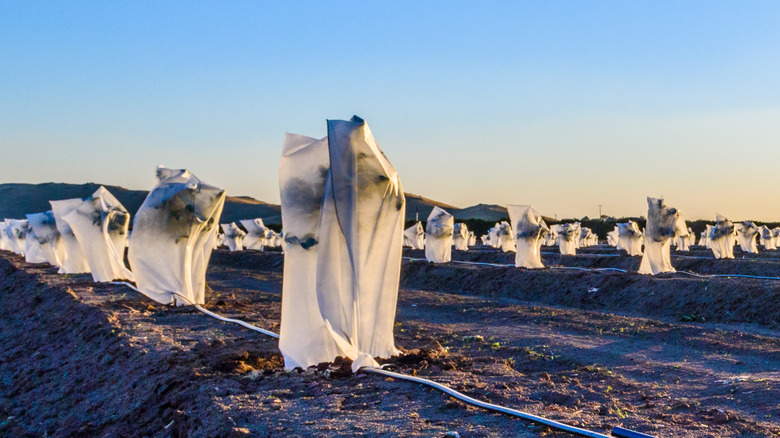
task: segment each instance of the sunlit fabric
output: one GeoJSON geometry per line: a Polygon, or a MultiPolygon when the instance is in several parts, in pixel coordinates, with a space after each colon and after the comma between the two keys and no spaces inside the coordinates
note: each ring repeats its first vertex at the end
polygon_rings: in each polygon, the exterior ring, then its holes
{"type": "Polygon", "coordinates": [[[218,223],[225,201],[225,190],[202,182],[188,171],[158,168],[158,183],[149,193],[134,218],[133,231],[129,239],[128,259],[135,278],[137,289],[146,296],[162,304],[188,305],[205,303],[206,270],[217,238],[218,223]]]}
{"type": "Polygon", "coordinates": [[[105,187],[101,186],[98,190],[62,218],[71,228],[83,251],[95,282],[107,282],[119,279],[133,280],[133,275],[125,265],[124,260],[125,250],[127,243],[130,215],[124,207],[105,187]]]}
{"type": "Polygon", "coordinates": [[[736,239],[736,228],[734,224],[722,215],[716,214],[716,224],[710,229],[710,233],[708,237],[709,246],[713,253],[715,259],[734,259],[733,253],[736,239]]]}
{"type": "Polygon", "coordinates": [[[533,269],[544,267],[541,258],[541,253],[540,249],[545,237],[549,232],[549,228],[539,214],[529,205],[508,205],[507,208],[514,234],[516,247],[515,266],[533,269]]]}
{"type": "Polygon", "coordinates": [[[228,247],[229,251],[242,251],[244,248],[243,243],[246,233],[238,227],[238,225],[233,222],[220,225],[223,231],[223,244],[228,247]]]}
{"type": "Polygon", "coordinates": [[[453,242],[455,250],[468,250],[468,246],[469,234],[466,224],[460,223],[455,223],[453,230],[453,242]]]}
{"type": "Polygon", "coordinates": [[[428,217],[426,224],[425,249],[426,259],[431,262],[438,263],[442,263],[451,261],[451,257],[454,229],[454,217],[443,209],[435,206],[428,217]]]}
{"type": "Polygon", "coordinates": [[[240,220],[241,225],[247,230],[246,235],[243,240],[243,245],[245,249],[263,251],[263,247],[267,245],[269,246],[266,241],[267,237],[266,236],[268,229],[264,224],[262,219],[257,218],[255,219],[250,219],[240,220]]]}
{"type": "Polygon", "coordinates": [[[498,231],[496,237],[498,241],[498,247],[504,252],[514,252],[516,251],[514,235],[514,232],[510,223],[505,221],[499,222],[498,231]]]}
{"type": "Polygon", "coordinates": [[[26,238],[29,231],[29,225],[26,219],[21,220],[9,219],[7,223],[6,233],[7,235],[10,251],[18,255],[24,256],[25,252],[26,238]]]}
{"type": "Polygon", "coordinates": [[[405,244],[413,249],[424,249],[425,235],[425,231],[423,227],[421,222],[418,221],[412,226],[404,230],[404,240],[405,244]]]}
{"type": "Polygon", "coordinates": [[[638,273],[653,275],[666,272],[676,272],[671,264],[670,251],[671,240],[676,235],[684,236],[688,233],[684,218],[679,210],[668,205],[664,199],[652,198],[647,197],[648,209],[647,222],[644,233],[644,252],[638,273]]]}
{"type": "Polygon", "coordinates": [[[772,230],[765,225],[760,227],[760,238],[761,244],[766,250],[770,250],[777,249],[776,243],[775,242],[775,238],[772,230]]]}
{"type": "Polygon", "coordinates": [[[30,235],[34,234],[35,239],[37,240],[39,249],[45,261],[53,266],[60,267],[64,253],[64,245],[59,232],[57,229],[55,219],[52,211],[46,211],[48,212],[29,214],[26,215],[30,228],[30,235]]]}
{"type": "Polygon", "coordinates": [[[556,224],[551,227],[551,231],[554,233],[556,242],[562,255],[576,255],[577,244],[580,233],[580,229],[581,227],[579,222],[574,223],[556,224]]]}
{"type": "Polygon", "coordinates": [[[751,221],[743,221],[736,225],[738,242],[742,251],[749,253],[758,253],[756,238],[758,236],[760,229],[751,221]]]}
{"type": "Polygon", "coordinates": [[[625,250],[629,256],[633,256],[642,255],[642,234],[636,222],[629,220],[628,222],[616,224],[618,232],[618,241],[617,248],[620,250],[625,250]]]}
{"type": "Polygon", "coordinates": [[[66,215],[80,206],[84,200],[80,198],[72,198],[63,200],[49,201],[52,207],[52,211],[55,221],[56,227],[60,234],[63,250],[60,268],[58,272],[62,274],[69,274],[90,273],[89,265],[83,250],[69,224],[62,218],[66,215]]]}
{"type": "Polygon", "coordinates": [[[405,200],[399,176],[374,139],[369,127],[361,118],[355,117],[349,121],[328,121],[328,137],[321,140],[287,134],[280,165],[280,189],[285,240],[285,254],[280,345],[286,368],[306,367],[344,356],[353,359],[353,371],[365,366],[377,367],[374,357],[387,357],[399,353],[394,344],[393,327],[395,318],[402,250],[405,200]]]}

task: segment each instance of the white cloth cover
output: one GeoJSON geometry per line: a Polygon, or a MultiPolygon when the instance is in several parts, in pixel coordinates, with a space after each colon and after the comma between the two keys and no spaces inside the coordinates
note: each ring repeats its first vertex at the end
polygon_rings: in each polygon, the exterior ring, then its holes
{"type": "Polygon", "coordinates": [[[223,244],[226,245],[231,252],[236,251],[242,251],[244,248],[243,243],[246,233],[242,230],[233,222],[221,225],[223,232],[223,244]]]}
{"type": "Polygon", "coordinates": [[[486,234],[480,236],[480,240],[483,246],[488,246],[489,242],[489,236],[486,234]]]}
{"type": "Polygon", "coordinates": [[[683,235],[675,235],[673,241],[676,250],[681,251],[690,251],[690,243],[689,245],[691,233],[690,228],[687,228],[686,231],[687,234],[683,235]]]}
{"type": "Polygon", "coordinates": [[[504,252],[515,252],[516,248],[514,236],[514,232],[510,223],[505,221],[503,221],[499,224],[497,236],[498,242],[498,247],[504,252]]]}
{"type": "Polygon", "coordinates": [[[399,176],[374,139],[369,127],[361,118],[354,117],[349,121],[328,121],[328,137],[321,140],[287,134],[280,165],[280,189],[285,241],[285,254],[281,326],[279,347],[285,359],[285,368],[306,367],[345,355],[353,360],[353,372],[363,366],[378,366],[373,357],[388,357],[398,353],[394,345],[393,331],[402,255],[402,236],[405,214],[405,199],[399,176]]]}
{"type": "Polygon", "coordinates": [[[743,221],[737,225],[737,237],[741,250],[748,253],[758,253],[756,238],[760,230],[752,221],[743,221]]]}
{"type": "Polygon", "coordinates": [[[133,231],[129,239],[128,258],[139,292],[162,304],[174,304],[178,306],[205,303],[206,271],[217,236],[218,224],[225,201],[225,190],[206,184],[185,169],[161,173],[158,167],[158,174],[164,176],[149,193],[134,218],[133,231]],[[174,294],[183,295],[183,299],[174,294]]]}
{"type": "Polygon", "coordinates": [[[42,212],[44,213],[27,214],[26,216],[31,230],[39,244],[40,250],[44,257],[46,262],[54,266],[61,267],[64,251],[64,246],[59,232],[56,227],[55,219],[52,211],[42,212]]]}
{"type": "Polygon", "coordinates": [[[435,263],[441,263],[450,262],[451,258],[454,229],[454,216],[439,207],[434,206],[426,222],[425,249],[426,260],[435,263]]]}
{"type": "Polygon", "coordinates": [[[466,224],[460,223],[455,223],[453,230],[453,242],[455,250],[468,250],[469,231],[466,224]]]}
{"type": "Polygon", "coordinates": [[[404,235],[405,243],[413,249],[424,249],[425,235],[425,231],[421,223],[419,220],[416,224],[404,230],[404,235]]]}
{"type": "Polygon", "coordinates": [[[551,229],[555,236],[556,243],[559,247],[560,253],[564,255],[576,255],[577,243],[580,233],[580,225],[579,221],[574,223],[569,223],[553,225],[551,229]]]}
{"type": "Polygon", "coordinates": [[[717,213],[716,218],[716,225],[711,228],[708,224],[708,229],[710,229],[710,233],[708,237],[709,246],[712,251],[715,258],[720,259],[724,258],[729,259],[734,259],[733,251],[736,239],[736,228],[733,223],[723,216],[717,213]]]}
{"type": "Polygon", "coordinates": [[[640,264],[639,273],[653,275],[666,272],[673,272],[677,271],[671,266],[670,251],[671,239],[676,235],[687,235],[688,231],[683,216],[679,210],[668,205],[664,199],[647,197],[648,207],[647,223],[644,234],[644,253],[640,264]]]}
{"type": "Polygon", "coordinates": [[[772,229],[772,234],[774,238],[774,244],[776,247],[780,247],[780,227],[777,227],[772,229]]]}
{"type": "Polygon", "coordinates": [[[586,227],[581,227],[580,234],[579,242],[578,243],[579,247],[587,247],[595,245],[594,238],[597,239],[597,237],[590,228],[586,227]]]}
{"type": "Polygon", "coordinates": [[[533,269],[545,267],[542,262],[540,249],[545,237],[549,232],[549,228],[539,214],[529,205],[508,205],[507,208],[515,238],[516,247],[515,266],[533,269]]]}
{"type": "Polygon", "coordinates": [[[765,249],[770,250],[777,249],[774,236],[772,230],[765,225],[760,226],[760,236],[761,244],[765,249]]]}
{"type": "Polygon", "coordinates": [[[544,245],[547,246],[552,246],[556,245],[556,237],[554,233],[551,228],[550,232],[548,232],[544,239],[544,245]]]}
{"type": "Polygon", "coordinates": [[[622,249],[618,247],[619,243],[619,227],[616,225],[611,231],[607,232],[607,244],[616,248],[620,249],[622,249]]]}
{"type": "Polygon", "coordinates": [[[240,220],[241,225],[247,230],[246,235],[243,240],[243,245],[245,249],[263,251],[263,248],[266,244],[266,232],[269,231],[260,218],[250,219],[240,220]]]}
{"type": "Polygon", "coordinates": [[[9,225],[6,219],[0,222],[0,250],[7,251],[11,251],[11,249],[7,230],[9,225]]]}
{"type": "Polygon", "coordinates": [[[29,229],[29,225],[26,219],[21,220],[9,219],[7,228],[6,230],[8,238],[8,244],[11,251],[18,255],[24,256],[26,243],[26,239],[29,229]]]}
{"type": "Polygon", "coordinates": [[[498,234],[500,229],[500,224],[496,223],[493,227],[488,230],[488,240],[489,246],[495,248],[499,248],[500,246],[498,234]]]}
{"type": "Polygon", "coordinates": [[[70,274],[89,273],[90,271],[86,257],[77,239],[70,226],[62,217],[79,207],[84,200],[80,198],[73,198],[71,199],[53,201],[49,201],[52,207],[52,211],[55,221],[56,226],[62,240],[62,255],[60,268],[58,272],[62,274],[70,274]]]}
{"type": "Polygon", "coordinates": [[[24,258],[27,263],[36,264],[45,263],[49,262],[32,228],[29,228],[25,240],[24,258]]]}
{"type": "Polygon", "coordinates": [[[89,266],[94,282],[108,282],[118,279],[134,280],[129,269],[125,266],[124,259],[130,216],[126,209],[105,187],[101,186],[98,190],[89,197],[82,201],[80,205],[61,218],[70,226],[83,251],[89,266]]]}
{"type": "Polygon", "coordinates": [[[469,246],[476,246],[477,242],[477,238],[474,232],[473,231],[469,231],[468,247],[469,246]]]}
{"type": "Polygon", "coordinates": [[[638,224],[634,221],[628,221],[628,222],[616,224],[618,232],[618,243],[617,248],[626,251],[628,255],[633,256],[642,255],[642,234],[639,229],[638,224]]]}

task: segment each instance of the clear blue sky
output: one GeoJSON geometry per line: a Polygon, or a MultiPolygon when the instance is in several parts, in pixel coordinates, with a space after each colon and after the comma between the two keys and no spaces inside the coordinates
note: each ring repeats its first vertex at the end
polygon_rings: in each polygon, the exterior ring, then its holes
{"type": "Polygon", "coordinates": [[[716,210],[734,219],[780,220],[780,203],[775,198],[780,172],[780,2],[663,1],[351,2],[42,2],[0,1],[0,182],[98,182],[150,189],[156,164],[187,168],[207,182],[225,187],[231,193],[278,203],[277,168],[285,131],[320,137],[326,134],[325,118],[364,117],[400,174],[406,190],[462,207],[478,203],[530,203],[547,216],[596,216],[599,203],[609,215],[638,215],[646,212],[645,196],[663,196],[692,218],[713,218],[716,210]]]}

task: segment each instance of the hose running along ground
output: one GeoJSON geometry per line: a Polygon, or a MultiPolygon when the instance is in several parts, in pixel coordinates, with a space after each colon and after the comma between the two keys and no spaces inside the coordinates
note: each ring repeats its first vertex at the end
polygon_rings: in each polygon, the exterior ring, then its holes
{"type": "MultiPolygon", "coordinates": [[[[552,428],[581,436],[597,438],[610,438],[610,436],[586,430],[513,409],[481,401],[461,393],[449,387],[427,379],[410,376],[381,369],[363,367],[358,372],[371,373],[422,384],[436,389],[464,402],[484,409],[506,414],[547,426],[552,428]]],[[[177,293],[172,293],[195,307],[198,310],[207,315],[224,322],[233,323],[276,339],[280,338],[278,334],[258,327],[241,320],[223,317],[200,306],[193,303],[185,297],[177,293]]],[[[140,293],[136,286],[128,282],[111,282],[114,284],[126,286],[140,293]]]]}

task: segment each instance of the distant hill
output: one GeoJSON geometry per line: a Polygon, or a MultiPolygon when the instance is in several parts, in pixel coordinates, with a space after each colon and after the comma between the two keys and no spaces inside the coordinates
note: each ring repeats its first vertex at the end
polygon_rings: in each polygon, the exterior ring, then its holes
{"type": "MultiPolygon", "coordinates": [[[[78,184],[56,183],[28,184],[10,183],[0,185],[0,220],[7,218],[23,219],[25,214],[46,211],[52,208],[48,201],[75,198],[84,198],[95,192],[101,184],[94,183],[78,184]]],[[[481,204],[463,209],[407,192],[406,220],[414,220],[418,214],[420,220],[425,221],[435,205],[453,214],[457,220],[478,219],[489,221],[496,221],[507,216],[506,208],[496,205],[481,204]]],[[[251,218],[262,218],[266,224],[281,224],[281,209],[279,205],[267,203],[247,196],[232,197],[228,195],[220,223],[226,223],[251,218]]],[[[129,190],[118,186],[104,185],[134,216],[149,192],[141,190],[129,190]]]]}
{"type": "Polygon", "coordinates": [[[457,210],[453,213],[456,219],[462,220],[471,219],[479,219],[487,221],[499,221],[500,219],[508,217],[508,213],[505,207],[493,204],[479,204],[477,205],[457,210]]]}

